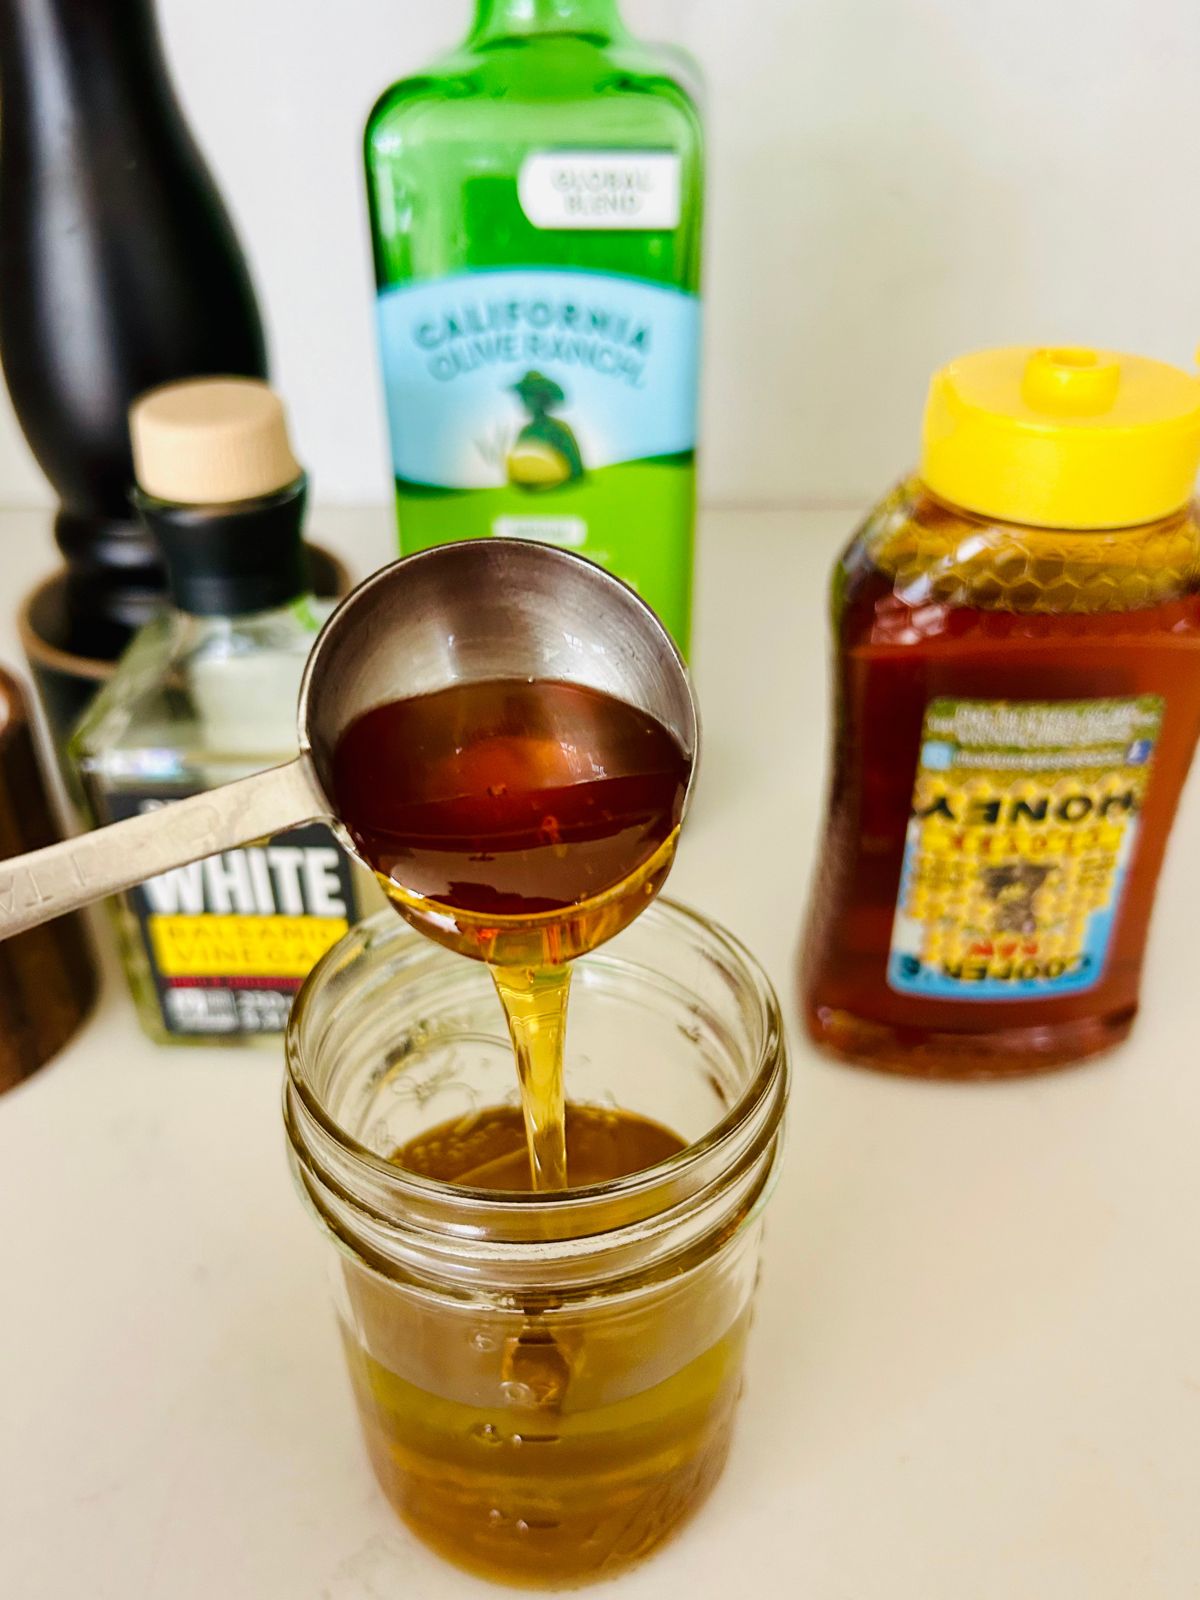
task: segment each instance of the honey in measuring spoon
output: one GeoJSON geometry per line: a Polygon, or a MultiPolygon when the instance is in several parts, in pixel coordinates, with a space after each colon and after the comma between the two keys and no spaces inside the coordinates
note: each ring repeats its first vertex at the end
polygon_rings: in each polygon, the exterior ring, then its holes
{"type": "Polygon", "coordinates": [[[594,948],[630,922],[660,888],[673,858],[693,761],[670,732],[649,714],[589,686],[549,680],[504,679],[456,684],[435,692],[388,702],[365,712],[344,731],[334,752],[333,789],[340,816],[394,905],[415,925],[444,944],[489,964],[506,1014],[516,1057],[534,1188],[559,1189],[568,1184],[562,1061],[571,959],[594,948]]]}

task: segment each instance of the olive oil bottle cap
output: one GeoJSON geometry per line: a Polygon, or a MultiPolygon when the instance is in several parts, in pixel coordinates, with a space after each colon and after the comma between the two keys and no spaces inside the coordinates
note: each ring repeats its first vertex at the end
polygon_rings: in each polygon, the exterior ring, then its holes
{"type": "Polygon", "coordinates": [[[255,379],[210,377],[167,384],[142,395],[130,408],[130,428],[136,477],[141,491],[159,500],[186,505],[223,505],[270,496],[297,480],[303,472],[292,451],[283,403],[267,384],[255,379]]]}
{"type": "Polygon", "coordinates": [[[958,507],[999,520],[1051,528],[1113,528],[1148,523],[1180,509],[1190,500],[1200,460],[1200,378],[1161,361],[1099,349],[1010,347],[969,353],[939,370],[932,379],[924,420],[921,477],[934,494],[958,507]]]}
{"type": "Polygon", "coordinates": [[[263,381],[241,378],[204,378],[165,385],[137,399],[129,412],[137,484],[133,499],[143,520],[155,535],[166,569],[171,596],[179,609],[198,616],[237,616],[287,605],[308,590],[307,559],[301,536],[308,482],[292,451],[283,403],[263,381]]]}

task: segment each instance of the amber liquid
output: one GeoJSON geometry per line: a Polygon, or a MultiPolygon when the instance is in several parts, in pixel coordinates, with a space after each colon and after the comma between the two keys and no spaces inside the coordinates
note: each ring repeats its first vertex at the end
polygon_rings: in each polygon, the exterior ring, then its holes
{"type": "MultiPolygon", "coordinates": [[[[470,1333],[421,1323],[418,1304],[398,1300],[371,1275],[349,1267],[347,1279],[355,1326],[345,1329],[350,1366],[373,1465],[389,1500],[415,1531],[449,1559],[493,1580],[548,1587],[607,1576],[649,1553],[695,1509],[721,1473],[731,1435],[748,1314],[743,1310],[724,1326],[715,1305],[720,1293],[707,1283],[657,1296],[639,1296],[627,1309],[580,1315],[530,1308],[518,1333],[480,1317],[470,1333]],[[421,1368],[422,1351],[437,1353],[421,1368]],[[718,1335],[705,1344],[705,1326],[718,1335]]],[[[423,1133],[393,1154],[395,1162],[426,1177],[499,1189],[529,1189],[531,1179],[520,1112],[496,1107],[423,1133]]],[[[661,1161],[684,1147],[684,1141],[657,1123],[622,1112],[569,1104],[566,1115],[567,1154],[574,1184],[603,1183],[661,1161]]]]}
{"type": "MultiPolygon", "coordinates": [[[[394,1152],[391,1159],[402,1168],[421,1176],[472,1187],[527,1192],[532,1185],[522,1112],[514,1107],[493,1107],[475,1115],[446,1122],[416,1137],[394,1152]]],[[[564,1121],[566,1149],[572,1187],[585,1187],[608,1182],[658,1164],[687,1147],[684,1140],[660,1124],[629,1112],[567,1103],[564,1121]]]]}
{"type": "Polygon", "coordinates": [[[1195,562],[1195,532],[1179,518],[1151,529],[1084,536],[991,528],[951,512],[929,498],[914,507],[915,535],[901,531],[912,552],[907,570],[893,548],[850,550],[836,590],[836,720],[829,816],[806,941],[802,979],[808,1030],[820,1044],[849,1059],[915,1075],[998,1076],[1057,1066],[1107,1048],[1126,1035],[1136,1014],[1141,966],[1155,886],[1174,813],[1200,728],[1200,597],[1188,565],[1195,562]],[[935,698],[1048,701],[1161,695],[1166,707],[1133,857],[1103,975],[1091,989],[1063,997],[965,1002],[901,994],[888,986],[887,965],[925,708],[935,698]],[[1178,591],[1156,604],[1140,604],[1155,588],[1178,591]],[[965,553],[977,549],[979,570],[973,572],[965,553]]]}
{"type": "Polygon", "coordinates": [[[631,921],[659,888],[672,862],[692,760],[656,719],[598,690],[564,682],[522,679],[469,682],[375,707],[350,724],[334,751],[333,788],[339,814],[394,905],[416,926],[453,949],[489,963],[505,1010],[516,1056],[535,1188],[563,1188],[567,1181],[562,1060],[571,959],[595,947],[631,921]]]}

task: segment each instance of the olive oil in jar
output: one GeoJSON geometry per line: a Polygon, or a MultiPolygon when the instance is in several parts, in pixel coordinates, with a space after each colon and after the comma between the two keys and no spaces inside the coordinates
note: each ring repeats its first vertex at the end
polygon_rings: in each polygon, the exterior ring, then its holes
{"type": "MultiPolygon", "coordinates": [[[[553,1586],[618,1570],[656,1547],[677,1522],[696,1508],[720,1475],[728,1450],[749,1316],[743,1309],[712,1344],[677,1365],[672,1354],[693,1320],[681,1316],[677,1298],[645,1297],[603,1327],[557,1320],[554,1305],[529,1306],[521,1332],[493,1338],[485,1331],[439,1352],[435,1392],[389,1370],[348,1331],[345,1343],[357,1402],[375,1473],[397,1512],[446,1557],[489,1578],[553,1586]],[[664,1369],[660,1380],[646,1385],[642,1374],[648,1361],[664,1369]],[[499,1385],[488,1385],[481,1374],[498,1367],[499,1385]],[[484,1404],[471,1403],[472,1389],[488,1395],[484,1404]]],[[[530,1190],[531,1177],[521,1113],[514,1107],[496,1107],[437,1126],[405,1144],[391,1158],[407,1170],[436,1180],[502,1190],[530,1190]]],[[[684,1141],[665,1127],[629,1112],[568,1104],[565,1117],[567,1162],[574,1187],[605,1183],[657,1163],[684,1149],[684,1141]]],[[[350,1280],[358,1318],[374,1322],[370,1285],[350,1280]]],[[[388,1303],[389,1344],[417,1339],[418,1329],[400,1327],[388,1303]]]]}
{"type": "Polygon", "coordinates": [[[609,1577],[650,1554],[698,1510],[720,1471],[734,1426],[766,1198],[776,1169],[787,1075],[779,1010],[765,978],[736,943],[703,919],[659,901],[611,947],[582,961],[575,983],[566,1131],[569,1190],[533,1192],[510,1053],[488,970],[382,916],[356,931],[309,985],[292,1024],[287,1102],[294,1170],[329,1241],[346,1353],[374,1469],[387,1498],[416,1536],[451,1561],[484,1577],[526,1588],[571,1587],[609,1577]]]}

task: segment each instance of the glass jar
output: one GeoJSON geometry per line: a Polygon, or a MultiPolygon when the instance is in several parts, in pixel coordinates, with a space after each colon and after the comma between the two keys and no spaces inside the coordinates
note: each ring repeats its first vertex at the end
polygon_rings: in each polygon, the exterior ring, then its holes
{"type": "Polygon", "coordinates": [[[388,1157],[426,1129],[518,1098],[511,1048],[488,969],[436,946],[386,911],[353,930],[317,966],[296,1002],[288,1032],[285,1113],[294,1170],[310,1208],[334,1244],[336,1302],[368,1449],[383,1491],[412,1530],[450,1560],[486,1576],[520,1584],[570,1584],[608,1576],[655,1549],[700,1502],[720,1474],[727,1453],[756,1276],[763,1208],[777,1167],[788,1072],[777,999],[751,956],[721,928],[676,905],[660,900],[618,938],[575,964],[565,1080],[570,1102],[633,1112],[672,1128],[688,1145],[658,1165],[602,1185],[555,1194],[505,1192],[444,1184],[400,1169],[388,1157]]]}

